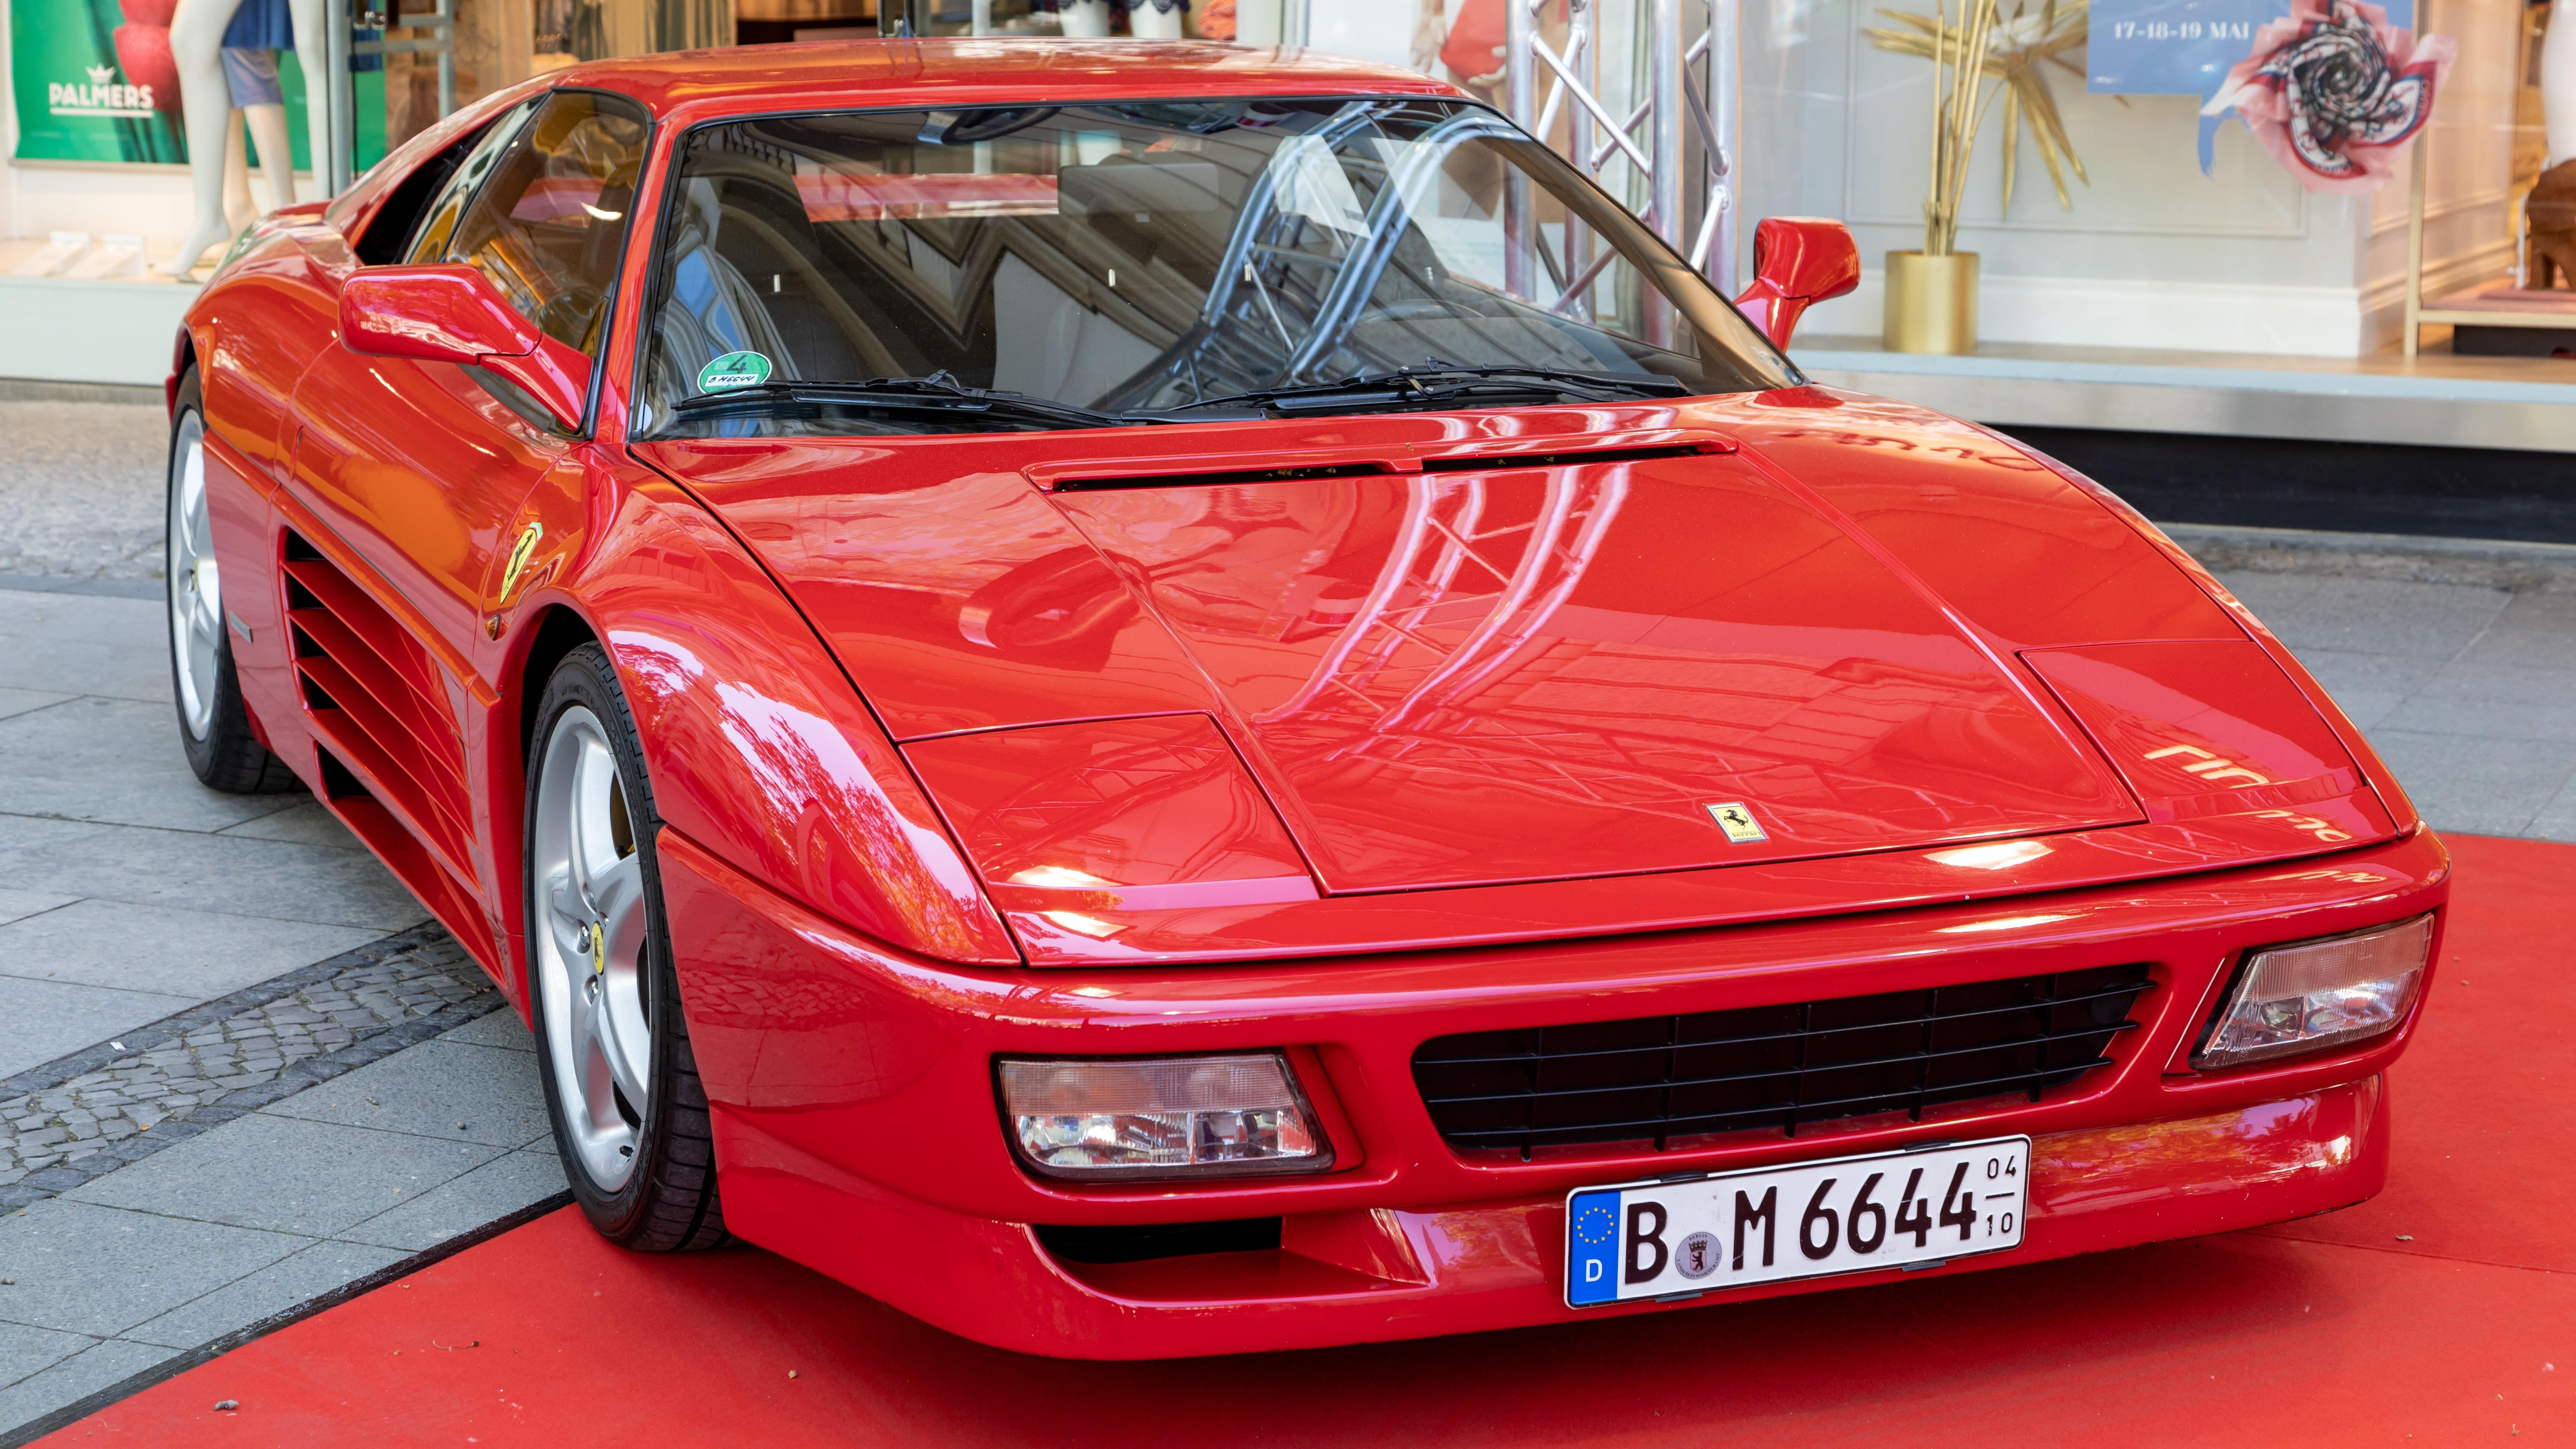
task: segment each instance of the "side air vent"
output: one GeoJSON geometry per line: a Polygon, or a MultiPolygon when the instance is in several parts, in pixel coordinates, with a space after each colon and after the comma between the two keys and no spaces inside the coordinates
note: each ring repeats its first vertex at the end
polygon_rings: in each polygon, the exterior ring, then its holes
{"type": "Polygon", "coordinates": [[[424,902],[443,924],[485,959],[493,959],[491,933],[469,890],[431,855],[414,834],[379,799],[326,742],[316,746],[319,771],[328,807],[424,902]]]}
{"type": "Polygon", "coordinates": [[[336,765],[364,783],[363,794],[393,814],[457,876],[472,879],[466,866],[471,819],[461,785],[464,772],[462,740],[445,700],[439,670],[414,637],[307,541],[290,532],[286,541],[287,617],[300,689],[312,730],[336,765]]]}

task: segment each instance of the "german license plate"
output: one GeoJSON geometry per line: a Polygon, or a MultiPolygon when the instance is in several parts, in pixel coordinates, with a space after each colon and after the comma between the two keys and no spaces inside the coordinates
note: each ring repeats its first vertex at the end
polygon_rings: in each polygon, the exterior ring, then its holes
{"type": "Polygon", "coordinates": [[[2030,1138],[2017,1136],[1910,1151],[1894,1151],[1719,1174],[1685,1181],[1657,1180],[1575,1190],[1567,1196],[1566,1302],[1574,1307],[1674,1296],[1782,1281],[1937,1262],[2017,1247],[2025,1229],[2030,1138]]]}

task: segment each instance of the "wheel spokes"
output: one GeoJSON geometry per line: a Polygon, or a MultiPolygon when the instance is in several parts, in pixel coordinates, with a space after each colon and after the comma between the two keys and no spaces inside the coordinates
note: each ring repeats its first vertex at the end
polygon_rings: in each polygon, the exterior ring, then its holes
{"type": "Polygon", "coordinates": [[[585,739],[575,761],[570,804],[570,856],[574,879],[582,901],[595,918],[602,914],[596,877],[617,864],[618,858],[609,823],[610,797],[616,786],[615,764],[602,739],[585,739]]]}
{"type": "Polygon", "coordinates": [[[547,920],[557,952],[566,964],[571,979],[577,986],[581,977],[589,971],[589,951],[580,938],[590,919],[570,878],[570,869],[558,869],[548,879],[545,894],[549,907],[547,920]]]}
{"type": "Polygon", "coordinates": [[[215,676],[222,627],[215,598],[202,588],[196,587],[192,576],[188,622],[189,650],[198,690],[202,694],[215,676]]]}
{"type": "Polygon", "coordinates": [[[588,1132],[594,1136],[622,1132],[627,1128],[622,1116],[615,1110],[615,1091],[618,1087],[615,1044],[605,1036],[603,1014],[599,1009],[600,992],[586,985],[576,987],[572,1007],[573,1071],[578,1083],[580,1104],[588,1132]]]}
{"type": "Polygon", "coordinates": [[[212,546],[204,477],[202,425],[193,411],[182,415],[176,439],[166,521],[165,571],[170,613],[170,642],[181,717],[190,737],[203,739],[213,723],[214,696],[223,632],[219,583],[212,546]]]}
{"type": "Polygon", "coordinates": [[[637,857],[629,855],[591,878],[589,903],[595,919],[608,934],[608,954],[612,960],[634,961],[640,950],[643,917],[641,868],[637,857]]]}
{"type": "Polygon", "coordinates": [[[596,715],[577,705],[556,717],[541,759],[530,862],[538,920],[529,924],[547,979],[548,1036],[556,1059],[554,1083],[572,1147],[591,1180],[612,1192],[632,1173],[642,1119],[648,1111],[652,1041],[645,970],[650,946],[642,862],[632,849],[620,850],[622,792],[616,757],[596,715]]]}
{"type": "Polygon", "coordinates": [[[213,556],[210,533],[210,515],[206,500],[203,482],[202,453],[201,449],[188,467],[185,485],[185,501],[186,543],[193,560],[208,560],[213,556]]]}
{"type": "Polygon", "coordinates": [[[640,1119],[647,1098],[643,1073],[649,1054],[649,1027],[644,1020],[630,982],[622,991],[614,977],[603,981],[594,1001],[596,1032],[611,1080],[640,1119]]]}

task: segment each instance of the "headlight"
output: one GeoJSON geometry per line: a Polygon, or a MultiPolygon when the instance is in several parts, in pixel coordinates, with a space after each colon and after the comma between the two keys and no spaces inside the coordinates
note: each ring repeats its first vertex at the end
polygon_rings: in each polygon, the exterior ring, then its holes
{"type": "Polygon", "coordinates": [[[1002,1059],[997,1063],[1001,1106],[1015,1150],[1034,1171],[1059,1178],[1107,1179],[1321,1171],[1332,1164],[1331,1148],[1314,1127],[1314,1117],[1283,1054],[1267,1053],[1151,1059],[1088,1058],[1002,1059]]]}
{"type": "Polygon", "coordinates": [[[2192,1064],[2199,1069],[2226,1068],[2358,1042],[2393,1030],[2404,1018],[2421,988],[2432,935],[2433,917],[2429,914],[2398,924],[2343,936],[2265,948],[2252,955],[2192,1064]]]}

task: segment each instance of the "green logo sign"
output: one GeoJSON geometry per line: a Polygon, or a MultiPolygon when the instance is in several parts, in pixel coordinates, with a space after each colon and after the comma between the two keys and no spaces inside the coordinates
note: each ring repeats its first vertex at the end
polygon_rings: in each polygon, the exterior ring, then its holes
{"type": "Polygon", "coordinates": [[[697,378],[697,385],[703,393],[758,385],[768,380],[773,372],[770,360],[761,353],[746,350],[730,352],[713,359],[702,368],[697,378]]]}
{"type": "MultiPolygon", "coordinates": [[[[171,61],[167,3],[134,3],[130,16],[119,0],[8,0],[0,21],[7,29],[9,92],[17,117],[14,154],[18,159],[99,163],[181,163],[187,159],[178,80],[171,61]]],[[[386,70],[354,68],[353,166],[362,171],[385,153],[386,70]]],[[[290,49],[276,55],[291,152],[300,171],[313,162],[306,135],[308,111],[298,57],[290,49]]]]}

